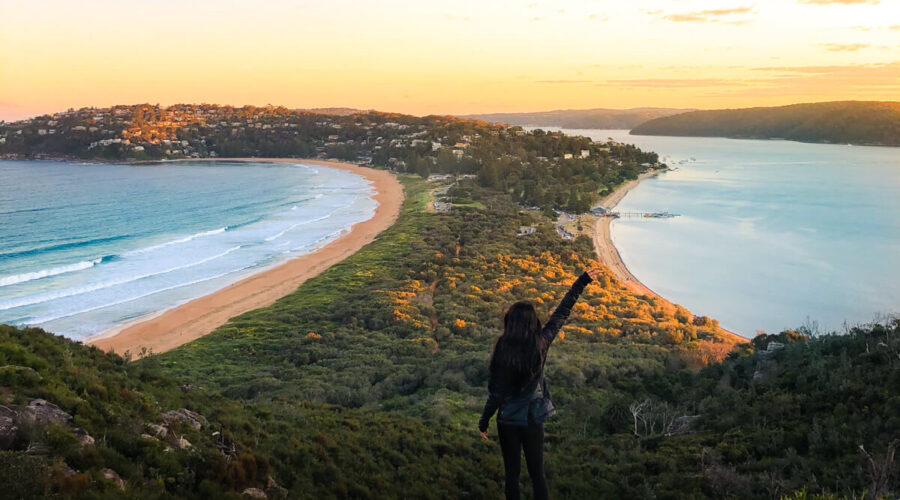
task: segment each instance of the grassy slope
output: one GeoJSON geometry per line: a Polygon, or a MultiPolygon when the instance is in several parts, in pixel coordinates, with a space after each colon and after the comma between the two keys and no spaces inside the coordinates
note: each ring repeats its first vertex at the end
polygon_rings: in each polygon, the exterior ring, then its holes
{"type": "Polygon", "coordinates": [[[486,497],[492,492],[501,473],[499,457],[488,451],[490,446],[442,426],[430,427],[415,419],[298,402],[285,402],[274,408],[234,401],[197,386],[185,393],[181,381],[164,373],[154,357],[130,365],[118,357],[35,329],[21,330],[0,324],[0,390],[3,404],[26,404],[33,398],[47,399],[74,416],[74,425],[85,429],[97,442],[81,448],[71,426],[57,425],[23,428],[12,450],[0,451],[0,480],[5,484],[3,498],[224,498],[250,487],[265,488],[270,475],[291,492],[292,498],[367,497],[386,491],[402,491],[415,498],[436,498],[444,495],[486,497]],[[161,423],[161,412],[184,407],[201,413],[210,423],[198,431],[185,426],[170,426],[171,435],[188,439],[192,449],[176,450],[169,439],[162,442],[140,436],[148,431],[146,423],[161,423]],[[103,468],[113,469],[126,481],[125,493],[100,475],[103,468]],[[22,376],[23,369],[11,367],[29,367],[37,373],[22,376]]]}
{"type": "MultiPolygon", "coordinates": [[[[486,374],[485,361],[505,306],[522,297],[537,301],[545,316],[577,274],[593,264],[590,242],[567,243],[554,236],[548,223],[534,238],[513,238],[517,226],[532,221],[532,215],[522,214],[498,198],[490,200],[493,210],[455,210],[448,214],[429,214],[423,210],[428,191],[422,182],[410,177],[405,179],[409,196],[398,222],[373,243],[272,306],[242,315],[211,335],[161,357],[163,365],[177,373],[213,384],[229,395],[249,399],[293,398],[356,407],[397,409],[412,415],[462,423],[458,418],[440,417],[439,408],[449,405],[448,413],[471,420],[480,408],[486,374]],[[453,256],[459,241],[459,257],[453,256]]],[[[574,389],[589,378],[601,386],[618,377],[617,369],[664,369],[666,363],[679,364],[702,355],[706,347],[721,345],[725,352],[730,345],[721,337],[688,324],[682,310],[647,297],[637,297],[622,289],[608,273],[598,285],[591,285],[550,362],[550,373],[570,381],[574,389]],[[621,358],[630,358],[629,367],[618,367],[621,358]],[[596,373],[602,367],[610,373],[596,373]]]]}

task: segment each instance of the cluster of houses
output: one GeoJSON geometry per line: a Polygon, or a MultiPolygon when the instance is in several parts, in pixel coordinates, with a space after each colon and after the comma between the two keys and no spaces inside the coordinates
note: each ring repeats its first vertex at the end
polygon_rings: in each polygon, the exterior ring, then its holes
{"type": "MultiPolygon", "coordinates": [[[[590,150],[586,150],[582,149],[579,154],[578,157],[582,159],[586,159],[590,157],[590,150]]],[[[572,153],[566,153],[563,155],[563,159],[572,159],[576,156],[572,153]]]]}
{"type": "Polygon", "coordinates": [[[576,237],[572,232],[568,231],[562,224],[557,224],[556,229],[558,235],[562,238],[566,240],[572,240],[576,237]]]}
{"type": "MultiPolygon", "coordinates": [[[[109,108],[84,108],[8,123],[0,122],[0,146],[16,137],[67,135],[83,142],[90,150],[114,145],[137,153],[151,147],[167,157],[195,157],[216,156],[215,146],[207,141],[213,137],[239,137],[259,131],[271,131],[276,141],[302,136],[303,140],[313,142],[316,154],[321,157],[328,156],[329,148],[344,146],[359,153],[356,160],[363,164],[372,163],[374,154],[384,150],[401,155],[410,147],[420,151],[423,156],[444,150],[459,159],[466,156],[471,145],[478,138],[477,134],[456,136],[432,137],[424,124],[413,125],[389,120],[382,122],[377,119],[359,119],[352,123],[346,116],[312,115],[305,111],[293,111],[286,108],[270,106],[262,108],[250,107],[239,108],[203,104],[199,105],[177,105],[166,107],[155,105],[117,106],[109,108]],[[313,123],[309,116],[317,116],[313,123]]],[[[388,161],[391,166],[405,168],[405,159],[391,156],[388,161]]]]}
{"type": "MultiPolygon", "coordinates": [[[[472,147],[480,137],[479,133],[435,135],[426,125],[403,123],[373,115],[372,119],[359,116],[312,114],[308,111],[271,106],[238,108],[205,104],[164,106],[154,105],[115,106],[108,108],[80,108],[11,123],[0,123],[0,154],[4,153],[3,146],[12,142],[11,137],[58,136],[74,137],[90,150],[114,146],[127,152],[139,153],[152,148],[154,154],[169,158],[215,157],[222,153],[212,137],[259,137],[257,131],[271,132],[274,140],[290,140],[294,137],[311,142],[316,156],[324,158],[338,150],[355,154],[357,162],[365,165],[373,163],[376,156],[390,167],[400,170],[407,170],[407,153],[411,147],[426,161],[436,165],[439,153],[448,154],[459,160],[472,155],[472,147]]],[[[498,126],[483,132],[495,136],[522,136],[528,132],[519,127],[498,126]]],[[[562,159],[591,158],[593,148],[565,154],[561,157],[537,159],[556,162],[562,159]]]]}

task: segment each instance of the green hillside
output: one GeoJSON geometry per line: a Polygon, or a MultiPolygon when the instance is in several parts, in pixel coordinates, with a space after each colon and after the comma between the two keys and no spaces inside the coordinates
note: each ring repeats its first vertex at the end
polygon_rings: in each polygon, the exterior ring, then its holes
{"type": "Polygon", "coordinates": [[[900,102],[841,101],[837,102],[809,103],[775,107],[697,111],[653,119],[633,128],[630,134],[643,135],[722,137],[745,139],[783,139],[807,142],[888,146],[900,146],[900,102]]]}

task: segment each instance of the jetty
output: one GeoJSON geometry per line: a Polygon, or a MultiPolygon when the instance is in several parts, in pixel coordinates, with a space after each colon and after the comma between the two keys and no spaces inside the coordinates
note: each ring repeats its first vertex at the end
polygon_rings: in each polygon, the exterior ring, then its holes
{"type": "Polygon", "coordinates": [[[622,218],[673,218],[679,216],[679,214],[674,214],[666,211],[660,212],[628,212],[614,211],[602,206],[594,206],[591,211],[592,214],[599,217],[622,218]]]}
{"type": "Polygon", "coordinates": [[[661,219],[678,217],[680,215],[667,212],[607,212],[605,216],[616,218],[663,218],[661,219]]]}

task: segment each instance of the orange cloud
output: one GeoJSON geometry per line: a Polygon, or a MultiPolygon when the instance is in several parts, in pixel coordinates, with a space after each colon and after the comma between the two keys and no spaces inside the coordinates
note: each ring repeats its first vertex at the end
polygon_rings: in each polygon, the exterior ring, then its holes
{"type": "MultiPolygon", "coordinates": [[[[733,20],[730,16],[745,14],[749,14],[753,12],[753,7],[749,6],[721,9],[710,9],[692,12],[668,14],[660,16],[660,19],[675,22],[724,22],[732,24],[744,24],[749,21],[743,19],[733,20]],[[726,16],[728,20],[719,19],[726,16]]],[[[662,12],[658,10],[656,11],[648,11],[647,13],[653,15],[658,15],[662,12]]]]}
{"type": "Polygon", "coordinates": [[[591,83],[591,80],[568,80],[563,79],[559,80],[540,80],[535,83],[548,84],[568,84],[587,83],[591,83]]]}
{"type": "Polygon", "coordinates": [[[814,73],[821,74],[839,72],[848,68],[858,68],[858,65],[846,66],[848,65],[832,65],[830,66],[780,66],[758,67],[752,69],[759,71],[767,71],[789,73],[814,73]]]}
{"type": "Polygon", "coordinates": [[[842,52],[847,51],[851,52],[856,51],[870,47],[870,44],[864,44],[862,43],[850,44],[827,43],[822,45],[824,45],[828,51],[835,52],[842,52]]]}
{"type": "Polygon", "coordinates": [[[900,25],[895,25],[891,26],[854,26],[849,28],[856,31],[860,31],[867,32],[875,30],[900,30],[900,25]]]}
{"type": "Polygon", "coordinates": [[[694,95],[710,98],[725,98],[732,97],[744,99],[754,98],[759,99],[776,97],[809,100],[812,95],[829,96],[833,99],[847,99],[844,95],[834,93],[834,89],[844,89],[857,99],[870,98],[883,99],[883,95],[900,92],[900,61],[892,63],[808,66],[777,66],[751,68],[760,72],[759,78],[746,78],[741,80],[716,78],[676,79],[637,79],[609,80],[601,85],[637,89],[641,88],[701,91],[706,93],[694,95]]]}
{"type": "Polygon", "coordinates": [[[622,79],[608,80],[597,85],[632,87],[661,88],[678,88],[701,87],[745,86],[747,84],[743,81],[714,78],[649,78],[645,79],[622,79]]]}
{"type": "Polygon", "coordinates": [[[753,68],[755,70],[775,73],[774,77],[755,80],[760,86],[743,94],[744,97],[767,95],[776,95],[780,92],[786,95],[813,95],[829,92],[837,88],[849,90],[858,98],[870,95],[880,96],[886,93],[900,92],[900,61],[891,63],[879,64],[863,64],[816,66],[786,66],[753,68]]]}
{"type": "Polygon", "coordinates": [[[880,0],[801,0],[800,3],[817,5],[824,5],[839,4],[844,5],[867,4],[876,4],[880,3],[880,0]]]}

